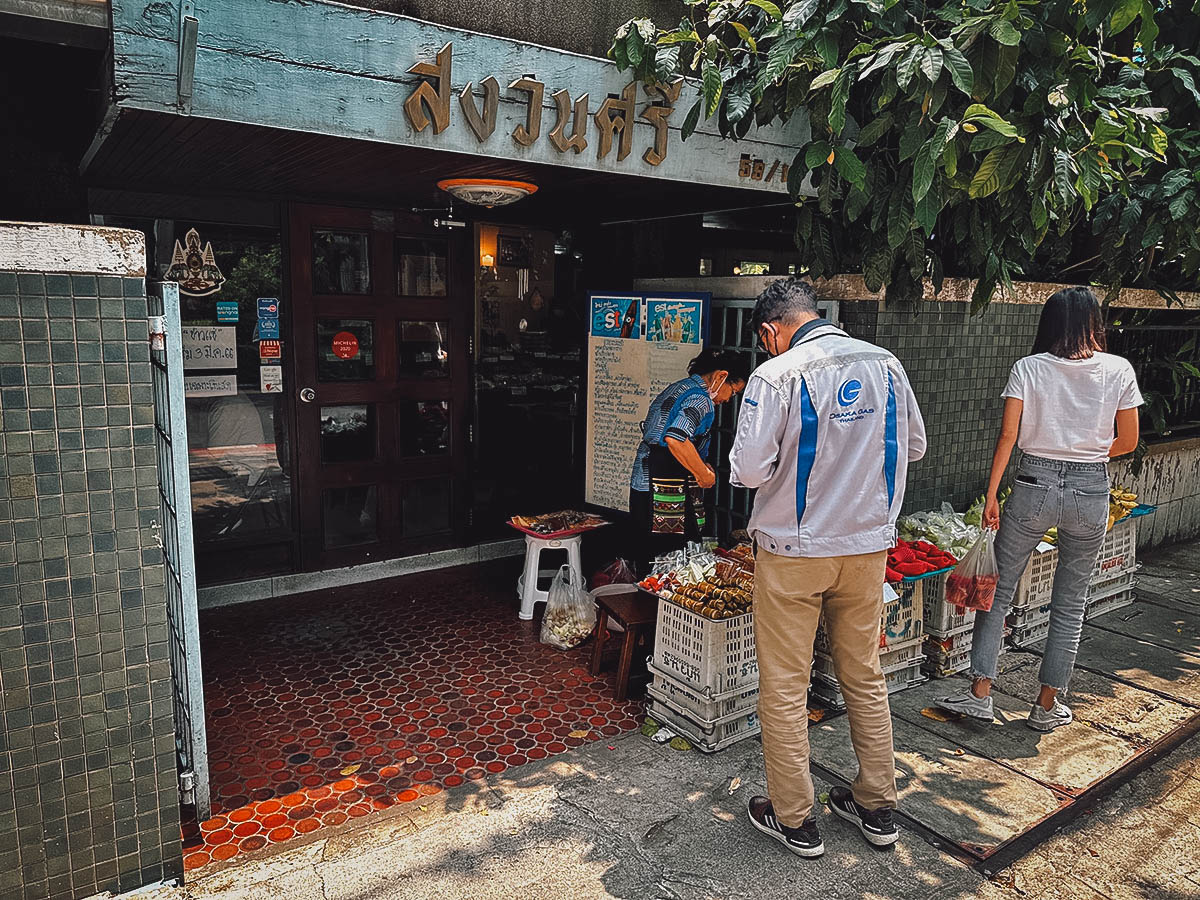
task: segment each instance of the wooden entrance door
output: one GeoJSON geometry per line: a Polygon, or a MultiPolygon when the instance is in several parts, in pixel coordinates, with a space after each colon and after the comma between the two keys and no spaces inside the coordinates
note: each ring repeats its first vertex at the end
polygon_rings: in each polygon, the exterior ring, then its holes
{"type": "Polygon", "coordinates": [[[466,228],[450,235],[403,216],[367,210],[293,205],[289,217],[292,286],[297,443],[298,505],[303,569],[316,570],[390,558],[452,544],[460,539],[465,525],[468,400],[468,332],[472,323],[466,228]]]}

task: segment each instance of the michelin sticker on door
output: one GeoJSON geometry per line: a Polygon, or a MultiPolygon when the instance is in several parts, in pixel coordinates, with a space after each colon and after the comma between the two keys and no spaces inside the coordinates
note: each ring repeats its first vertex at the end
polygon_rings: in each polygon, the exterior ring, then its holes
{"type": "Polygon", "coordinates": [[[260,388],[262,393],[283,393],[282,379],[282,366],[276,365],[264,365],[260,367],[260,388]]]}

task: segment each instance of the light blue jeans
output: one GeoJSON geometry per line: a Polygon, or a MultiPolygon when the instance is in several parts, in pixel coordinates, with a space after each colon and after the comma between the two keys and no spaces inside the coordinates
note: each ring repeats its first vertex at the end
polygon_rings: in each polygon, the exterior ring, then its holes
{"type": "Polygon", "coordinates": [[[995,546],[999,576],[994,602],[990,612],[979,612],[975,622],[970,674],[975,677],[995,679],[1006,614],[1010,610],[1019,581],[1036,547],[1048,529],[1058,527],[1058,561],[1053,584],[1049,629],[1039,674],[1041,684],[1065,691],[1075,662],[1086,609],[1086,595],[1094,565],[1106,533],[1110,485],[1106,464],[1061,462],[1026,455],[1021,461],[1013,488],[1004,508],[995,546]]]}

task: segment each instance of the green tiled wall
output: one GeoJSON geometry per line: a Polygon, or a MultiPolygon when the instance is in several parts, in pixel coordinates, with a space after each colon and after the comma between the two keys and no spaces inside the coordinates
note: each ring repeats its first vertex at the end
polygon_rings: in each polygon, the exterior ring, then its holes
{"type": "Polygon", "coordinates": [[[840,317],[847,332],[890,349],[902,362],[912,383],[926,423],[929,447],[926,457],[911,468],[904,510],[909,511],[936,508],[945,500],[961,511],[985,489],[1003,405],[1000,395],[1014,361],[1030,352],[1042,307],[995,303],[979,318],[969,316],[966,304],[933,302],[907,308],[888,307],[881,309],[877,302],[841,302],[840,317]]]}
{"type": "Polygon", "coordinates": [[[0,898],[82,898],[107,889],[118,893],[182,873],[175,763],[172,692],[161,556],[151,527],[159,512],[144,282],[141,278],[0,272],[0,691],[3,719],[0,731],[0,898]]]}

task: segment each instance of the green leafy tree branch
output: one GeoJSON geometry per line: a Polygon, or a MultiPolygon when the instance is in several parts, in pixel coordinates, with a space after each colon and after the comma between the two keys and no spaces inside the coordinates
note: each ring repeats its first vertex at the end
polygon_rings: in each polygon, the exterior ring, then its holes
{"type": "Polygon", "coordinates": [[[870,289],[905,298],[919,296],[925,277],[939,290],[946,274],[978,278],[972,305],[977,312],[1016,277],[1089,280],[1107,287],[1150,286],[1168,295],[1195,287],[1200,273],[1200,58],[1182,49],[1200,45],[1200,18],[1196,8],[1137,0],[978,0],[901,3],[889,0],[687,0],[687,17],[670,29],[641,18],[622,25],[609,52],[618,66],[651,83],[693,77],[697,95],[681,126],[684,140],[705,120],[713,120],[722,135],[736,141],[757,125],[808,115],[812,139],[796,150],[787,185],[798,205],[795,240],[813,276],[861,270],[870,289]]]}

